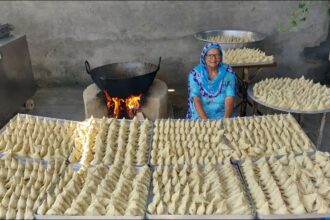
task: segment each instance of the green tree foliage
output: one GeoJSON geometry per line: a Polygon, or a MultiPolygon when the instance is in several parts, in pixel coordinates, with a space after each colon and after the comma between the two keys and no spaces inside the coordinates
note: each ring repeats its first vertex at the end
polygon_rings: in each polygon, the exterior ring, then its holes
{"type": "MultiPolygon", "coordinates": [[[[282,23],[278,25],[278,31],[281,32],[285,32],[297,27],[298,27],[301,23],[306,21],[308,17],[311,5],[312,5],[312,1],[300,1],[298,4],[297,8],[290,12],[288,21],[284,24],[282,23]]],[[[327,8],[328,14],[330,17],[330,1],[328,1],[328,6],[327,8]]]]}

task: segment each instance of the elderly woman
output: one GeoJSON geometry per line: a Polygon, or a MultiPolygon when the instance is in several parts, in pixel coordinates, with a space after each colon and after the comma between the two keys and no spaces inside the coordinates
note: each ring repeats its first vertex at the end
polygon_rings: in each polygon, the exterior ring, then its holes
{"type": "Polygon", "coordinates": [[[229,65],[222,63],[223,54],[220,45],[216,43],[207,43],[202,50],[200,58],[200,64],[193,68],[189,74],[188,83],[188,91],[189,93],[187,118],[192,119],[218,119],[226,117],[227,118],[233,116],[234,104],[234,99],[236,95],[237,81],[235,74],[229,65]]]}

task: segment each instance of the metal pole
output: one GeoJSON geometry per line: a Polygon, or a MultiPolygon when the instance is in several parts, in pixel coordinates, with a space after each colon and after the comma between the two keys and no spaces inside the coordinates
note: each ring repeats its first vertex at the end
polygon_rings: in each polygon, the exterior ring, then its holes
{"type": "Polygon", "coordinates": [[[323,113],[322,116],[320,127],[319,131],[319,135],[318,136],[316,148],[318,149],[320,147],[322,140],[324,127],[326,118],[326,113],[323,113]]]}
{"type": "Polygon", "coordinates": [[[303,124],[303,114],[299,113],[301,114],[298,114],[298,121],[302,128],[303,124]]]}
{"type": "Polygon", "coordinates": [[[247,67],[246,67],[244,68],[243,69],[243,79],[242,96],[242,103],[241,107],[240,116],[246,116],[247,100],[247,92],[249,80],[248,75],[249,77],[249,72],[247,67]]]}
{"type": "Polygon", "coordinates": [[[249,72],[248,67],[245,67],[243,70],[243,81],[248,82],[249,82],[249,72]]]}
{"type": "Polygon", "coordinates": [[[254,100],[253,102],[253,115],[255,115],[257,110],[257,104],[254,100]]]}

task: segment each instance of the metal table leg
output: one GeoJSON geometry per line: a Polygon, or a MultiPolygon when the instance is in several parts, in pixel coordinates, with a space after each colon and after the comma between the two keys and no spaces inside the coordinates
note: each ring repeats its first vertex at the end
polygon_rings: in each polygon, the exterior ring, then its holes
{"type": "Polygon", "coordinates": [[[253,115],[255,115],[257,111],[257,104],[254,100],[253,102],[253,115]]]}
{"type": "Polygon", "coordinates": [[[243,68],[243,75],[242,92],[242,100],[240,112],[240,116],[246,116],[246,111],[248,99],[247,90],[248,90],[249,78],[249,73],[248,68],[243,68]]]}
{"type": "Polygon", "coordinates": [[[320,126],[319,133],[317,140],[316,148],[319,149],[320,146],[322,141],[324,127],[326,118],[326,113],[323,113],[322,116],[321,122],[320,126]]]}
{"type": "Polygon", "coordinates": [[[242,93],[242,100],[241,105],[240,116],[246,116],[247,100],[247,92],[248,84],[247,82],[243,82],[242,93]]]}
{"type": "Polygon", "coordinates": [[[253,113],[253,114],[258,113],[259,115],[263,115],[262,114],[259,110],[258,111],[257,104],[254,100],[252,104],[247,98],[247,104],[252,107],[253,113]]]}
{"type": "MultiPolygon", "coordinates": [[[[246,113],[247,105],[252,106],[252,104],[248,99],[247,91],[250,81],[258,75],[264,67],[275,67],[277,63],[272,63],[274,64],[266,65],[262,64],[256,65],[239,65],[233,68],[239,68],[239,70],[242,70],[242,79],[237,73],[236,76],[239,82],[239,90],[241,94],[242,95],[237,95],[242,99],[240,103],[235,106],[235,109],[239,107],[240,105],[240,116],[246,116],[246,113]],[[255,71],[249,72],[249,68],[257,68],[257,70],[255,71]]],[[[256,112],[260,115],[262,115],[262,113],[257,109],[256,108],[256,112]]]]}
{"type": "Polygon", "coordinates": [[[298,114],[298,121],[302,128],[303,124],[303,116],[305,115],[301,114],[298,114]]]}

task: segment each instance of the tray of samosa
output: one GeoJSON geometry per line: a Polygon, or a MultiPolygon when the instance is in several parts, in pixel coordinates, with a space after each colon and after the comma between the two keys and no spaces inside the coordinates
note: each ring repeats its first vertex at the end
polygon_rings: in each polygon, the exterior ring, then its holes
{"type": "Polygon", "coordinates": [[[79,126],[79,122],[53,118],[29,115],[27,114],[17,114],[1,129],[0,138],[0,151],[5,154],[8,153],[12,153],[16,156],[23,158],[32,158],[44,161],[51,160],[56,158],[63,159],[67,159],[70,152],[76,143],[76,139],[77,135],[76,131],[79,126]]]}
{"type": "Polygon", "coordinates": [[[254,158],[286,155],[292,153],[299,155],[305,152],[315,152],[315,146],[291,114],[275,114],[273,115],[245,117],[238,117],[224,120],[224,135],[228,141],[231,148],[233,148],[234,152],[231,156],[233,162],[238,162],[243,160],[246,158],[254,158]]]}
{"type": "Polygon", "coordinates": [[[198,165],[213,164],[215,165],[224,163],[225,158],[228,158],[234,151],[226,144],[222,120],[198,120],[176,119],[162,119],[160,120],[156,120],[154,124],[151,153],[150,163],[152,166],[165,165],[173,165],[177,164],[181,165],[188,164],[200,164],[198,165]]]}
{"type": "Polygon", "coordinates": [[[330,217],[330,158],[329,153],[317,152],[313,155],[308,156],[306,153],[298,156],[291,154],[278,159],[274,157],[267,159],[263,157],[256,161],[246,160],[239,166],[240,171],[249,190],[253,202],[256,209],[258,218],[263,219],[310,219],[330,217]]]}
{"type": "Polygon", "coordinates": [[[258,67],[271,66],[275,66],[276,64],[276,62],[274,61],[268,61],[270,62],[264,61],[266,62],[261,62],[255,63],[251,62],[241,63],[228,63],[231,67],[236,68],[249,67],[253,67],[257,68],[258,67]]]}
{"type": "Polygon", "coordinates": [[[94,164],[94,165],[101,164],[109,165],[117,163],[117,161],[137,166],[142,166],[148,164],[149,154],[151,146],[152,130],[152,122],[147,119],[140,122],[135,116],[132,120],[108,118],[97,119],[91,118],[86,121],[82,122],[85,129],[81,131],[80,137],[83,137],[82,144],[74,147],[70,155],[69,160],[72,163],[80,163],[85,165],[94,164]]]}
{"type": "Polygon", "coordinates": [[[52,192],[48,193],[47,196],[38,209],[35,218],[38,219],[143,219],[145,215],[146,205],[151,173],[149,166],[138,167],[134,167],[130,165],[114,164],[110,166],[105,166],[100,164],[95,166],[75,168],[71,164],[66,171],[68,173],[61,179],[52,192]]]}
{"type": "Polygon", "coordinates": [[[64,170],[65,164],[63,160],[60,161],[56,160],[52,163],[45,164],[39,161],[30,159],[24,161],[16,158],[10,154],[1,157],[0,162],[0,196],[1,200],[0,205],[0,219],[33,219],[34,213],[40,205],[44,196],[57,182],[61,174],[64,170]]]}
{"type": "Polygon", "coordinates": [[[274,109],[281,111],[294,113],[301,114],[318,114],[330,112],[330,88],[325,85],[321,85],[320,83],[316,83],[309,79],[305,79],[303,75],[302,77],[294,79],[286,77],[274,78],[266,78],[266,79],[251,85],[249,87],[247,91],[249,97],[256,102],[260,104],[269,108],[274,109]]]}
{"type": "Polygon", "coordinates": [[[204,166],[195,165],[171,166],[163,166],[153,167],[152,182],[148,197],[148,206],[146,214],[146,219],[253,219],[255,216],[255,212],[249,199],[246,190],[243,185],[239,175],[228,159],[223,166],[218,166],[209,164],[204,166]]]}
{"type": "Polygon", "coordinates": [[[256,48],[237,48],[233,49],[223,50],[223,62],[228,64],[233,67],[256,67],[266,65],[273,65],[275,64],[274,57],[273,55],[268,55],[267,57],[266,53],[256,48]]]}

